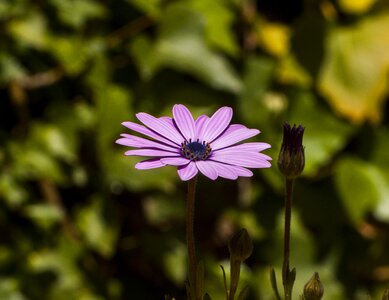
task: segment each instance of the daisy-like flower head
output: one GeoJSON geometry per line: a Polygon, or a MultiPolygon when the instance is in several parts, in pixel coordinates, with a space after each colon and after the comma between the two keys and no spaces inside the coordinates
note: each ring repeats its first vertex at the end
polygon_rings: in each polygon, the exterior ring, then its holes
{"type": "Polygon", "coordinates": [[[126,156],[146,156],[151,158],[135,164],[135,168],[143,170],[157,168],[169,165],[178,167],[178,174],[182,181],[186,181],[194,177],[199,171],[208,178],[215,180],[218,176],[229,179],[236,179],[240,176],[249,177],[253,175],[252,171],[246,168],[269,168],[271,157],[259,152],[271,147],[268,143],[254,142],[239,144],[239,142],[259,134],[260,130],[250,129],[240,124],[230,124],[233,113],[231,107],[222,107],[210,117],[203,115],[194,120],[188,108],[181,104],[176,104],[173,108],[173,118],[167,117],[158,118],[142,112],[135,115],[145,126],[131,122],[122,122],[124,126],[147,137],[143,138],[130,134],[121,134],[121,138],[115,142],[125,146],[136,148],[125,152],[126,156]]]}

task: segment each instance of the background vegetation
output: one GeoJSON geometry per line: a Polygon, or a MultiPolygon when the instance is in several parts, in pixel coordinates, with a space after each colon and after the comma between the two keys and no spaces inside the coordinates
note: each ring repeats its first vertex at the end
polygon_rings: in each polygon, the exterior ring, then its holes
{"type": "MultiPolygon", "coordinates": [[[[325,287],[324,299],[367,299],[367,292],[378,300],[389,280],[389,125],[388,104],[389,36],[389,5],[387,0],[296,0],[292,1],[252,0],[1,0],[0,8],[0,300],[79,299],[162,299],[165,292],[184,300],[185,260],[185,183],[180,181],[173,166],[151,171],[136,171],[133,166],[140,159],[123,156],[124,149],[113,142],[125,130],[119,123],[134,119],[135,112],[144,111],[157,115],[170,115],[173,103],[185,103],[195,114],[210,113],[227,104],[235,109],[234,121],[263,131],[256,140],[269,142],[274,147],[266,152],[276,161],[281,141],[282,123],[286,121],[305,125],[306,167],[302,178],[297,181],[293,217],[291,264],[297,268],[296,296],[315,270],[319,272],[325,287]]],[[[220,264],[227,264],[227,240],[238,228],[246,227],[254,240],[255,249],[243,272],[243,280],[251,286],[249,299],[271,299],[268,269],[273,265],[280,270],[282,249],[283,180],[275,165],[271,169],[256,171],[253,178],[235,181],[219,180],[212,182],[201,176],[199,181],[195,230],[201,255],[206,264],[207,288],[213,299],[223,299],[220,264]]]]}

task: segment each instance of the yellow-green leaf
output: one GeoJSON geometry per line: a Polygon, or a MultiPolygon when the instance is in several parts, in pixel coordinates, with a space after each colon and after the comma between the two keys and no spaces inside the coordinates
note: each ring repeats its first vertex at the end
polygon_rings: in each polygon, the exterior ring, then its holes
{"type": "Polygon", "coordinates": [[[388,83],[387,79],[389,67],[389,14],[381,14],[383,15],[368,18],[351,27],[335,27],[330,33],[327,42],[326,56],[320,72],[318,85],[321,92],[326,98],[334,110],[355,123],[360,123],[366,120],[373,122],[378,122],[381,118],[381,108],[388,89],[388,83]]]}

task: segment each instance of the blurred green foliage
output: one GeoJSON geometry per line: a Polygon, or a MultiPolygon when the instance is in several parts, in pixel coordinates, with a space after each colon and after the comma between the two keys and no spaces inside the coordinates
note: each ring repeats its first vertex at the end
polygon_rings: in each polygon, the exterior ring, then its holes
{"type": "MultiPolygon", "coordinates": [[[[263,131],[257,139],[271,143],[273,148],[266,152],[276,161],[280,145],[283,121],[305,125],[306,168],[302,178],[296,182],[292,232],[291,265],[297,267],[296,299],[315,270],[319,272],[325,289],[324,299],[367,299],[367,293],[378,300],[389,280],[389,124],[388,109],[389,31],[389,3],[385,0],[320,0],[316,1],[192,0],[1,0],[0,8],[0,300],[79,299],[162,299],[165,292],[184,300],[185,262],[185,184],[180,182],[173,167],[138,172],[133,166],[140,159],[123,157],[124,149],[113,142],[124,129],[119,123],[126,120],[135,121],[135,112],[144,111],[157,115],[170,115],[173,103],[185,103],[196,115],[213,112],[218,106],[229,105],[235,109],[234,121],[263,131]]],[[[283,180],[276,167],[259,171],[250,179],[209,181],[201,177],[198,185],[195,229],[200,253],[206,267],[206,289],[214,299],[223,299],[222,264],[228,273],[228,238],[241,227],[246,227],[254,240],[254,253],[242,270],[242,281],[250,286],[249,299],[271,299],[269,268],[274,265],[280,272],[282,249],[283,180]]]]}

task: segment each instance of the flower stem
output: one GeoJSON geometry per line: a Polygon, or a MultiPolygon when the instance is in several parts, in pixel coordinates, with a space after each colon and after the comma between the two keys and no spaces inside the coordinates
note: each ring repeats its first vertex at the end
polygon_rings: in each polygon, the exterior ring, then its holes
{"type": "Polygon", "coordinates": [[[284,235],[284,246],[283,261],[282,276],[283,284],[284,288],[285,300],[291,300],[292,298],[293,279],[290,278],[290,274],[291,274],[289,265],[290,247],[290,241],[291,219],[291,208],[292,204],[293,184],[293,179],[287,178],[285,184],[285,212],[284,235]]]}
{"type": "Polygon", "coordinates": [[[188,252],[189,268],[189,281],[190,287],[193,293],[196,286],[197,271],[196,254],[195,250],[194,231],[194,223],[195,201],[195,192],[197,179],[197,175],[194,178],[188,181],[187,207],[186,230],[187,248],[188,252]]]}

